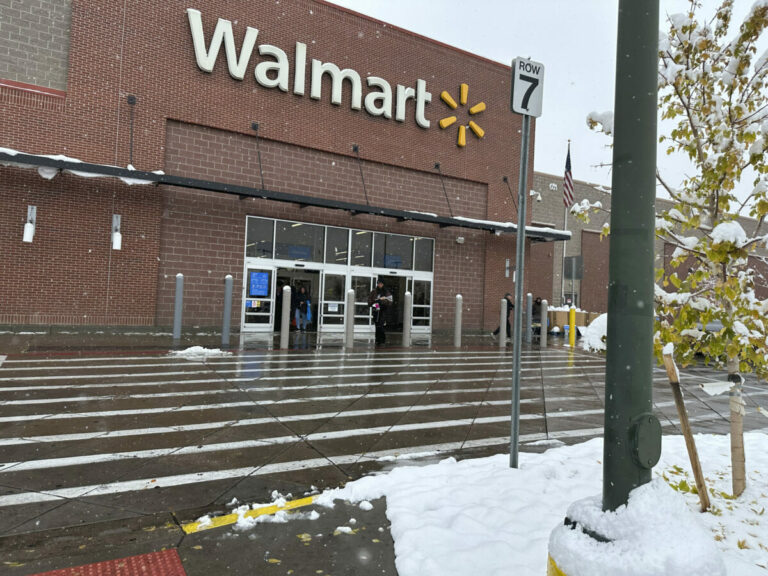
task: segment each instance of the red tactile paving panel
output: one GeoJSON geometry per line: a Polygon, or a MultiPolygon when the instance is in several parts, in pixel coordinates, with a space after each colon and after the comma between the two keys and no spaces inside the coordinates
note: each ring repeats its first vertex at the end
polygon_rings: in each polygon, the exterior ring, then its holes
{"type": "Polygon", "coordinates": [[[37,574],[32,576],[186,576],[178,552],[174,549],[151,553],[80,566],[56,570],[37,574]]]}

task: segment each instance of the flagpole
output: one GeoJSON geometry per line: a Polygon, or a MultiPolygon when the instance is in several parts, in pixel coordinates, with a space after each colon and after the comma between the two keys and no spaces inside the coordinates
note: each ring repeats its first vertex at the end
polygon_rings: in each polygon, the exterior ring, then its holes
{"type": "MultiPolygon", "coordinates": [[[[561,298],[560,305],[565,306],[564,290],[565,278],[565,261],[567,249],[567,241],[563,241],[563,253],[561,261],[561,298]]],[[[568,231],[567,222],[567,215],[570,207],[566,205],[564,209],[564,222],[563,227],[564,231],[568,231]]],[[[567,158],[570,154],[570,146],[571,140],[568,138],[568,147],[567,158]]],[[[565,199],[565,188],[563,192],[565,199]]],[[[564,183],[564,189],[565,187],[565,181],[564,183]]]]}

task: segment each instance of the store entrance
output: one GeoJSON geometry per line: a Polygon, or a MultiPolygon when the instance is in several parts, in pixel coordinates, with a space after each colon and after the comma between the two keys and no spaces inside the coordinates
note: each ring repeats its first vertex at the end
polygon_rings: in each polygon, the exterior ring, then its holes
{"type": "Polygon", "coordinates": [[[390,291],[393,297],[393,303],[388,314],[387,323],[387,331],[402,332],[403,328],[404,310],[404,298],[406,290],[407,278],[405,277],[385,275],[379,275],[378,279],[382,280],[385,288],[390,291]]]}
{"type": "MultiPolygon", "coordinates": [[[[305,288],[311,303],[311,321],[308,325],[308,331],[316,331],[318,324],[318,307],[320,291],[320,270],[309,270],[297,268],[278,268],[276,272],[277,282],[277,292],[281,295],[284,286],[290,286],[292,297],[295,303],[295,296],[299,291],[301,287],[305,288]]],[[[291,330],[295,330],[296,326],[295,311],[291,303],[286,303],[291,306],[290,317],[291,330]]],[[[275,316],[274,331],[280,331],[280,317],[277,313],[275,316]]],[[[282,310],[282,306],[286,304],[281,301],[277,306],[279,312],[282,310]]]]}

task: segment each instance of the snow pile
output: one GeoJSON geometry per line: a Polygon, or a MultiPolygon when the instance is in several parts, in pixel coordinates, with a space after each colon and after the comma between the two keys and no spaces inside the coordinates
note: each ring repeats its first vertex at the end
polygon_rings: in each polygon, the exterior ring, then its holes
{"type": "MultiPolygon", "coordinates": [[[[24,168],[37,168],[38,174],[43,178],[47,180],[53,179],[59,172],[59,168],[47,166],[35,166],[19,162],[4,162],[3,165],[14,166],[24,168]]],[[[71,169],[65,169],[62,171],[84,178],[94,178],[111,177],[108,175],[95,172],[71,169]]],[[[51,155],[30,155],[75,164],[83,164],[82,160],[61,154],[51,155]]],[[[128,177],[118,176],[117,178],[127,185],[143,185],[156,183],[153,181],[128,177]]],[[[12,156],[16,156],[19,154],[26,154],[13,149],[5,148],[0,148],[0,152],[12,156]]],[[[156,170],[150,173],[160,175],[166,174],[161,170],[156,170]]],[[[129,164],[126,169],[130,171],[135,171],[134,165],[129,164]]],[[[105,165],[110,168],[120,168],[117,166],[105,165]]]]}
{"type": "Polygon", "coordinates": [[[657,479],[632,491],[628,504],[612,512],[602,512],[602,497],[594,496],[576,502],[569,507],[567,517],[579,526],[575,528],[563,525],[552,531],[548,552],[561,570],[570,576],[611,576],[617,574],[628,576],[649,576],[691,573],[704,576],[724,576],[726,572],[722,557],[715,546],[714,540],[679,496],[662,478],[657,479]],[[582,531],[580,526],[611,541],[599,543],[582,531]]]}
{"type": "Polygon", "coordinates": [[[583,350],[599,352],[606,350],[606,344],[605,340],[607,333],[607,324],[608,314],[602,314],[595,319],[584,331],[581,343],[583,350]]]}
{"type": "Polygon", "coordinates": [[[726,381],[722,382],[714,381],[716,382],[705,382],[700,384],[700,386],[704,392],[711,396],[718,395],[729,391],[731,387],[731,383],[726,381]]]}
{"type": "Polygon", "coordinates": [[[203,360],[214,357],[222,357],[231,356],[232,352],[223,351],[217,348],[215,349],[209,349],[199,346],[194,346],[182,350],[169,352],[169,356],[177,358],[182,358],[190,360],[203,360]]]}
{"type": "MultiPolygon", "coordinates": [[[[570,311],[571,307],[569,306],[549,306],[547,310],[551,312],[562,311],[566,311],[566,312],[570,311]]],[[[585,311],[580,308],[576,307],[574,308],[575,312],[583,312],[585,311]]]]}
{"type": "Polygon", "coordinates": [[[738,247],[744,246],[747,242],[747,237],[746,233],[740,224],[735,221],[721,222],[711,232],[713,246],[722,243],[730,243],[738,247]]]}
{"type": "Polygon", "coordinates": [[[612,111],[601,112],[593,111],[588,114],[587,119],[587,123],[589,127],[601,126],[603,131],[606,135],[610,135],[613,133],[614,115],[612,111]]]}
{"type": "Polygon", "coordinates": [[[248,511],[258,508],[256,506],[250,507],[247,505],[243,505],[232,511],[239,516],[238,517],[234,527],[235,531],[242,532],[251,530],[259,524],[268,523],[281,524],[286,523],[290,520],[300,520],[305,519],[312,520],[316,520],[320,517],[319,513],[314,510],[307,512],[292,511],[280,510],[273,514],[266,514],[258,516],[247,516],[248,511]]]}
{"type": "Polygon", "coordinates": [[[459,216],[457,216],[453,219],[473,223],[487,225],[491,225],[512,230],[516,230],[517,228],[516,224],[509,222],[505,222],[485,220],[459,216]]]}
{"type": "Polygon", "coordinates": [[[599,201],[592,203],[587,199],[584,199],[580,202],[574,203],[570,208],[570,212],[575,215],[580,215],[585,214],[593,210],[598,210],[602,209],[602,203],[599,201]]]}
{"type": "MultiPolygon", "coordinates": [[[[386,474],[366,477],[322,494],[317,502],[331,507],[335,498],[357,503],[386,496],[387,513],[395,543],[396,565],[399,576],[532,575],[546,574],[549,533],[563,521],[572,502],[601,493],[603,445],[600,438],[582,444],[551,449],[543,454],[520,453],[520,469],[509,469],[509,455],[459,461],[450,459],[428,466],[400,466],[386,474]]],[[[675,490],[692,514],[691,526],[698,532],[702,526],[719,550],[731,576],[765,576],[768,563],[768,518],[765,514],[765,496],[768,492],[768,433],[746,433],[745,438],[748,478],[746,492],[736,500],[730,496],[729,436],[699,435],[695,439],[711,495],[713,513],[700,514],[683,436],[664,436],[662,457],[653,477],[661,477],[675,490]]],[[[635,507],[655,524],[661,522],[652,510],[639,510],[644,507],[655,508],[662,498],[677,510],[685,509],[657,485],[652,486],[635,507]]],[[[691,573],[685,569],[668,573],[691,573]]],[[[613,574],[626,574],[623,569],[613,574]]]]}

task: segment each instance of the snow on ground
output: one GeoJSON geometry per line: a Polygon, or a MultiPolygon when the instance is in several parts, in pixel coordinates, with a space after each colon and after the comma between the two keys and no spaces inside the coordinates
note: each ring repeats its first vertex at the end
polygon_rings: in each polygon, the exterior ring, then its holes
{"type": "MultiPolygon", "coordinates": [[[[386,497],[388,517],[395,542],[396,566],[400,576],[440,576],[478,574],[486,576],[515,574],[521,576],[545,574],[550,532],[562,523],[570,505],[575,501],[600,494],[602,477],[602,439],[594,439],[582,444],[554,448],[542,454],[520,453],[520,469],[510,469],[508,454],[458,461],[450,458],[437,464],[422,466],[402,465],[385,474],[365,477],[336,490],[325,491],[319,498],[320,503],[331,506],[335,498],[356,503],[386,497]]],[[[768,576],[768,520],[765,510],[768,499],[768,433],[755,432],[745,434],[748,478],[746,492],[736,500],[730,496],[729,436],[700,435],[695,438],[711,496],[712,512],[699,514],[699,503],[682,436],[664,436],[662,459],[654,469],[654,478],[661,478],[673,488],[719,549],[731,576],[768,576]]]]}
{"type": "Polygon", "coordinates": [[[701,389],[705,391],[708,395],[713,396],[721,394],[729,391],[732,385],[730,382],[725,381],[723,382],[708,382],[700,384],[701,389]]]}
{"type": "Polygon", "coordinates": [[[655,576],[679,574],[696,574],[700,576],[725,576],[726,572],[723,556],[718,550],[711,534],[697,519],[697,515],[663,478],[656,479],[633,490],[627,504],[612,512],[603,512],[601,495],[578,500],[569,507],[567,517],[581,527],[609,540],[611,544],[599,543],[581,529],[574,530],[572,526],[561,525],[552,532],[549,542],[549,553],[560,569],[569,576],[655,576]]]}
{"type": "Polygon", "coordinates": [[[183,350],[171,351],[168,356],[193,360],[205,360],[206,358],[231,356],[232,352],[223,351],[217,348],[213,349],[210,349],[199,346],[193,346],[183,350]]]}
{"type": "Polygon", "coordinates": [[[607,324],[608,314],[602,314],[595,319],[584,331],[581,342],[583,350],[598,352],[606,350],[606,346],[605,337],[607,333],[607,324]]]}

